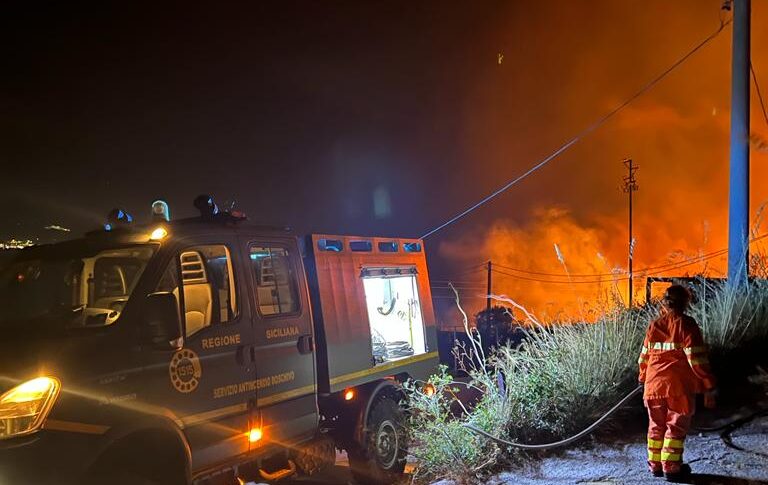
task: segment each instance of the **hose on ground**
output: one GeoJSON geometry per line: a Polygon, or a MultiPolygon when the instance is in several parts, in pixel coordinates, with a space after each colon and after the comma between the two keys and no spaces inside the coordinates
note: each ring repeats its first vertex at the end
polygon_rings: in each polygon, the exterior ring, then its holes
{"type": "Polygon", "coordinates": [[[498,443],[504,445],[530,451],[539,450],[545,450],[567,446],[590,434],[614,413],[636,395],[644,390],[642,385],[641,385],[634,389],[591,425],[580,432],[568,438],[555,442],[543,444],[525,444],[512,442],[495,436],[470,424],[463,424],[464,427],[477,434],[481,435],[498,443]]]}
{"type": "Polygon", "coordinates": [[[758,417],[768,415],[768,408],[762,408],[745,415],[733,415],[731,420],[718,426],[706,427],[693,426],[692,429],[695,432],[705,433],[723,431],[729,428],[738,427],[751,421],[758,417]]]}

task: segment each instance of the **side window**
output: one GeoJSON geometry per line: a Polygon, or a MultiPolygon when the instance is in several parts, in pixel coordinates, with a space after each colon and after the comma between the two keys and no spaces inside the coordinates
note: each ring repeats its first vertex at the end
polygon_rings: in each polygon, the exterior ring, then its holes
{"type": "Polygon", "coordinates": [[[190,336],[209,326],[228,322],[234,319],[238,312],[236,293],[230,253],[225,245],[207,245],[187,248],[180,253],[178,260],[171,263],[158,284],[157,291],[167,291],[178,295],[178,264],[180,269],[184,299],[183,315],[186,325],[186,337],[190,336]]]}
{"type": "Polygon", "coordinates": [[[174,258],[169,264],[162,276],[156,288],[155,292],[167,292],[172,293],[178,297],[178,266],[176,261],[174,258]]]}
{"type": "Polygon", "coordinates": [[[299,304],[298,287],[295,274],[293,272],[287,248],[276,246],[267,247],[255,245],[250,247],[250,257],[254,274],[259,312],[265,316],[270,316],[293,313],[299,310],[299,304]]]}
{"type": "Polygon", "coordinates": [[[172,259],[166,268],[162,276],[155,289],[156,292],[164,292],[173,294],[176,300],[177,306],[180,310],[179,293],[179,289],[178,264],[176,259],[172,259]]]}

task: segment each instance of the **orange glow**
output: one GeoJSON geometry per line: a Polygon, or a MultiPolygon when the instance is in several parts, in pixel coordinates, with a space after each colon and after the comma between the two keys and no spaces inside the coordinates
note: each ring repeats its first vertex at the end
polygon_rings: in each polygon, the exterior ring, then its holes
{"type": "Polygon", "coordinates": [[[39,430],[59,395],[61,385],[58,379],[51,377],[39,377],[20,384],[6,392],[0,396],[0,415],[11,424],[0,428],[0,439],[33,433],[39,430]]]}
{"type": "Polygon", "coordinates": [[[434,395],[436,391],[434,386],[432,384],[428,383],[424,386],[424,387],[423,391],[426,396],[431,397],[434,395]]]}
{"type": "MultiPolygon", "coordinates": [[[[626,171],[621,160],[631,157],[638,166],[639,191],[634,193],[634,302],[645,301],[645,276],[723,276],[727,266],[725,255],[702,261],[694,259],[727,247],[730,120],[730,31],[724,33],[642,97],[635,100],[610,122],[583,139],[546,167],[454,226],[453,232],[441,232],[426,241],[454,266],[435,278],[455,281],[463,306],[470,316],[484,308],[485,276],[481,263],[486,260],[528,273],[500,268],[493,276],[493,293],[507,295],[544,321],[578,319],[593,320],[607,307],[627,304],[628,199],[621,189],[626,171]],[[564,264],[559,261],[553,245],[560,247],[564,264]]],[[[472,89],[465,94],[460,109],[462,149],[459,156],[466,161],[449,187],[441,189],[462,201],[450,207],[465,207],[522,173],[662,71],[717,22],[717,6],[693,10],[684,5],[666,3],[665,19],[649,16],[648,3],[604,2],[605,22],[588,33],[569,27],[586,21],[595,13],[580,7],[578,2],[542,2],[536,15],[519,24],[516,13],[500,16],[505,27],[492,34],[496,45],[517,45],[537,38],[543,48],[507,53],[503,64],[490,63],[471,77],[472,89]],[[550,75],[519,75],[546,71],[555,58],[560,62],[550,75]],[[632,25],[632,39],[619,32],[614,25],[632,25]],[[473,174],[469,185],[464,174],[473,174]]],[[[768,130],[752,86],[750,225],[756,235],[768,232],[768,209],[760,210],[768,199],[768,130]]],[[[461,329],[461,318],[447,290],[439,292],[439,319],[444,326],[461,329]]],[[[752,62],[762,86],[768,78],[768,52],[754,53],[752,62]]],[[[753,45],[768,45],[768,30],[754,31],[753,45]]],[[[767,238],[751,246],[752,253],[768,253],[767,238]]],[[[765,23],[768,8],[752,13],[765,23]]]]}
{"type": "Polygon", "coordinates": [[[151,232],[150,236],[150,240],[155,241],[161,240],[167,236],[168,235],[168,231],[164,228],[162,227],[158,227],[151,232]]]}
{"type": "Polygon", "coordinates": [[[253,443],[259,441],[263,438],[263,433],[261,428],[252,428],[248,434],[248,438],[251,443],[253,443]]]}
{"type": "Polygon", "coordinates": [[[353,389],[349,389],[345,391],[344,395],[344,399],[347,401],[351,401],[355,396],[355,392],[353,389]]]}
{"type": "MultiPolygon", "coordinates": [[[[552,207],[534,210],[530,222],[522,224],[500,221],[492,225],[483,235],[443,244],[442,253],[453,258],[472,253],[474,262],[481,258],[490,258],[494,265],[492,293],[505,295],[530,310],[542,321],[582,320],[593,321],[611,307],[627,304],[627,248],[626,215],[617,210],[614,216],[592,215],[587,223],[573,211],[562,208],[552,207]]],[[[670,199],[666,204],[656,205],[650,213],[635,212],[634,303],[642,303],[645,299],[645,277],[650,276],[689,276],[705,274],[711,277],[723,276],[727,266],[727,256],[722,254],[708,260],[696,260],[703,255],[713,253],[727,246],[725,211],[712,211],[704,221],[676,215],[687,213],[683,202],[673,204],[670,199]]],[[[457,282],[463,306],[471,315],[484,308],[484,268],[480,267],[475,276],[476,283],[457,282]]],[[[704,207],[707,202],[690,193],[689,200],[704,207]]],[[[763,252],[762,241],[752,247],[752,251],[763,252]]],[[[521,312],[515,312],[515,318],[523,319],[521,312]]],[[[756,232],[762,233],[767,230],[764,226],[756,232]]],[[[462,262],[470,263],[465,255],[462,262]]]]}

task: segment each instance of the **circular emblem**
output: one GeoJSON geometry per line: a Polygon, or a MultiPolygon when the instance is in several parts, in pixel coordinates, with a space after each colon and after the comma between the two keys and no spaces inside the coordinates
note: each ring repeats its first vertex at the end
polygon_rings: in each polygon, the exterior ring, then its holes
{"type": "Polygon", "coordinates": [[[182,349],[174,354],[169,366],[169,371],[171,382],[176,390],[183,393],[189,393],[193,391],[197,388],[202,373],[199,359],[196,353],[189,349],[182,349]]]}

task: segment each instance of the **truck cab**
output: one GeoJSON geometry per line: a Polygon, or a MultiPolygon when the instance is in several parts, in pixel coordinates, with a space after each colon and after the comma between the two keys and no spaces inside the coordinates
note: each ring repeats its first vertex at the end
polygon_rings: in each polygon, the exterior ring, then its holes
{"type": "Polygon", "coordinates": [[[284,229],[253,225],[226,214],[208,214],[195,218],[144,225],[119,224],[72,241],[21,250],[0,269],[0,483],[236,483],[253,479],[274,481],[297,474],[311,474],[335,461],[335,449],[347,449],[354,476],[362,483],[390,483],[403,472],[407,444],[401,383],[408,379],[426,379],[437,363],[436,335],[422,241],[325,235],[297,236],[284,229]]]}

